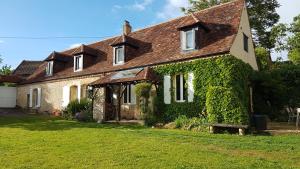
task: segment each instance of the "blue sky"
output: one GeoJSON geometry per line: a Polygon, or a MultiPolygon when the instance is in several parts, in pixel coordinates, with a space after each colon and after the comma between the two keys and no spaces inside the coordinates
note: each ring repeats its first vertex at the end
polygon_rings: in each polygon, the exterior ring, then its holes
{"type": "MultiPolygon", "coordinates": [[[[134,29],[138,29],[162,22],[181,15],[179,7],[188,5],[187,0],[112,0],[108,1],[100,0],[34,0],[1,0],[0,3],[0,52],[5,64],[11,65],[15,67],[23,60],[42,60],[48,56],[53,50],[60,51],[66,49],[78,44],[95,42],[102,39],[100,37],[105,37],[114,36],[120,34],[122,30],[122,24],[125,19],[131,22],[134,29]],[[42,39],[36,40],[30,39],[9,39],[1,37],[72,37],[76,36],[93,37],[99,37],[91,39],[42,39]]],[[[300,13],[300,1],[290,0],[279,0],[282,6],[278,11],[282,18],[281,22],[290,23],[293,17],[300,13]]]]}

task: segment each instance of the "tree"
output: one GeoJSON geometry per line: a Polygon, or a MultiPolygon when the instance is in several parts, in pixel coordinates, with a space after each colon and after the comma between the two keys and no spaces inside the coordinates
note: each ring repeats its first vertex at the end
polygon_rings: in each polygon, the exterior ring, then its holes
{"type": "Polygon", "coordinates": [[[1,67],[0,71],[0,75],[10,75],[12,73],[12,69],[11,66],[5,65],[1,67]]]}
{"type": "MultiPolygon", "coordinates": [[[[259,45],[269,50],[275,47],[274,42],[271,38],[271,27],[276,24],[279,20],[280,17],[276,11],[276,9],[281,5],[276,1],[278,0],[246,0],[249,14],[249,18],[252,29],[253,29],[254,39],[257,45],[259,45]]],[[[182,8],[182,11],[186,13],[190,13],[208,8],[219,4],[231,1],[233,0],[189,0],[191,7],[186,8],[182,8]]]]}
{"type": "MultiPolygon", "coordinates": [[[[1,67],[0,70],[0,75],[8,75],[12,73],[12,69],[11,66],[5,65],[1,67]]],[[[2,57],[1,59],[1,54],[0,56],[0,65],[3,61],[2,57]]]]}
{"type": "Polygon", "coordinates": [[[271,64],[271,57],[269,51],[265,48],[261,47],[257,47],[255,50],[255,52],[256,56],[259,69],[260,70],[269,70],[271,66],[272,62],[271,64]]]}
{"type": "Polygon", "coordinates": [[[292,34],[288,39],[287,46],[288,52],[289,50],[288,56],[291,61],[295,64],[300,64],[300,15],[299,15],[295,17],[293,23],[290,25],[289,30],[290,34],[292,34]]]}

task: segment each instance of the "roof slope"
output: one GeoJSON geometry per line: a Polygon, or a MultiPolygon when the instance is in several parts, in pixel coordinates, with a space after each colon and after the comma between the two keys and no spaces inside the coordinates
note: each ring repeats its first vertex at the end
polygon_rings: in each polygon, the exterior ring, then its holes
{"type": "Polygon", "coordinates": [[[44,61],[31,61],[23,60],[19,65],[13,72],[12,75],[17,75],[24,78],[25,77],[27,77],[34,73],[43,62],[44,61]]]}
{"type": "MultiPolygon", "coordinates": [[[[111,45],[119,40],[120,36],[108,39],[88,45],[90,47],[101,51],[101,55],[95,58],[95,63],[85,68],[80,72],[73,72],[73,62],[70,62],[66,68],[50,77],[45,77],[45,62],[33,75],[29,77],[25,83],[30,83],[48,80],[60,79],[64,78],[96,74],[100,73],[154,65],[203,57],[229,52],[238,31],[238,29],[244,4],[244,0],[238,0],[232,2],[220,5],[198,12],[163,23],[130,33],[128,36],[132,39],[134,39],[134,45],[138,47],[135,51],[126,56],[126,61],[124,65],[117,66],[113,66],[113,48],[111,45]],[[201,34],[201,44],[200,49],[187,53],[182,53],[180,46],[180,31],[178,31],[178,25],[185,25],[195,23],[195,17],[210,31],[201,34]]],[[[75,48],[62,52],[65,54],[72,56],[79,48],[75,48]]]]}

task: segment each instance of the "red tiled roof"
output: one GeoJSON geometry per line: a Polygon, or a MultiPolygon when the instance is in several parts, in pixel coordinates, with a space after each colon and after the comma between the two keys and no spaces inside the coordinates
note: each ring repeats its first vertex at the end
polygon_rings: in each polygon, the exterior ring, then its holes
{"type": "Polygon", "coordinates": [[[17,68],[13,71],[12,75],[15,75],[20,76],[25,78],[33,74],[43,62],[44,61],[29,61],[25,60],[21,62],[17,68]]]}
{"type": "MultiPolygon", "coordinates": [[[[74,77],[97,74],[142,67],[150,66],[179,61],[211,56],[220,54],[229,53],[234,40],[238,31],[241,15],[244,5],[244,0],[237,0],[232,2],[217,6],[198,12],[163,23],[140,30],[131,33],[127,36],[135,40],[134,45],[139,48],[134,49],[130,49],[130,54],[126,55],[126,61],[123,65],[113,66],[113,48],[111,45],[118,41],[120,36],[108,39],[88,45],[88,47],[101,51],[94,60],[93,64],[83,68],[83,71],[79,72],[74,72],[73,67],[73,62],[68,63],[69,66],[50,77],[45,77],[45,63],[31,76],[24,83],[31,83],[49,80],[53,80],[74,77]],[[189,52],[185,52],[181,51],[180,37],[180,33],[177,29],[179,25],[187,25],[195,23],[195,16],[209,31],[201,31],[200,42],[200,49],[189,52]]],[[[62,52],[67,55],[73,55],[79,49],[77,48],[62,52]]]]}
{"type": "Polygon", "coordinates": [[[22,79],[22,78],[16,75],[0,75],[0,83],[19,83],[22,79]]]}

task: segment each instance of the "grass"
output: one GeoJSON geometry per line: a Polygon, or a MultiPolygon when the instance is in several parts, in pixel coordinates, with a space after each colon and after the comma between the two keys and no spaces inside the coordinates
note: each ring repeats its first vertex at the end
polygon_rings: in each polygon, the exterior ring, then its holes
{"type": "Polygon", "coordinates": [[[133,168],[137,169],[148,168],[176,168],[180,169],[185,168],[277,168],[300,168],[300,135],[268,136],[241,136],[225,134],[213,135],[205,133],[200,133],[176,130],[172,130],[152,129],[143,127],[131,126],[103,125],[92,123],[81,123],[40,116],[8,117],[0,116],[0,168],[20,168],[24,169],[31,168],[120,168],[133,168]]]}

